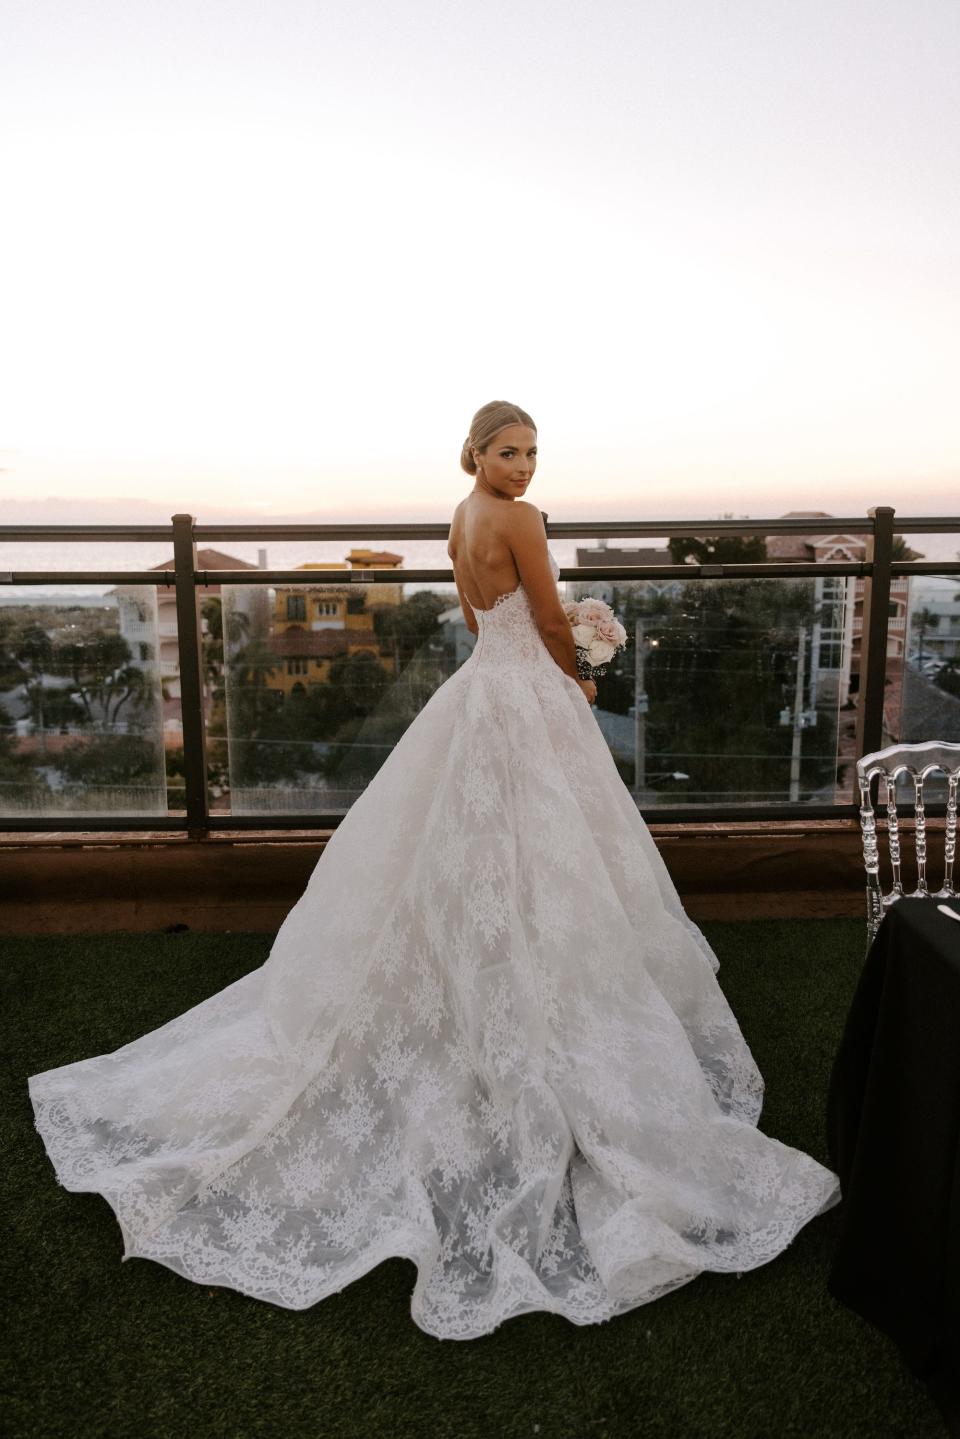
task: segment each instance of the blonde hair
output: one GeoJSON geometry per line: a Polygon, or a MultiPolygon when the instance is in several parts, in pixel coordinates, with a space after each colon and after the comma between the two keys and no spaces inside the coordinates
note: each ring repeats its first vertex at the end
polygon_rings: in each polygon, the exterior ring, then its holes
{"type": "Polygon", "coordinates": [[[496,434],[508,426],[518,424],[526,426],[536,431],[536,426],[530,416],[520,407],[505,401],[493,401],[480,408],[471,421],[470,432],[462,448],[460,460],[462,469],[469,475],[477,475],[477,466],[471,452],[474,448],[483,453],[496,434]]]}

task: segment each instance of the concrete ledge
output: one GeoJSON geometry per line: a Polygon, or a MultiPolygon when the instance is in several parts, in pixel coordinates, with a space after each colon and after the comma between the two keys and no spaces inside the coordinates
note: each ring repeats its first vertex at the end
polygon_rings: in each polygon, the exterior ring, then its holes
{"type": "MultiPolygon", "coordinates": [[[[275,932],[302,893],[331,831],[221,831],[199,840],[165,832],[0,834],[0,934],[61,934],[158,931],[181,925],[193,930],[275,932]]],[[[697,919],[864,917],[864,881],[859,828],[854,820],[649,826],[691,917],[697,919]]]]}

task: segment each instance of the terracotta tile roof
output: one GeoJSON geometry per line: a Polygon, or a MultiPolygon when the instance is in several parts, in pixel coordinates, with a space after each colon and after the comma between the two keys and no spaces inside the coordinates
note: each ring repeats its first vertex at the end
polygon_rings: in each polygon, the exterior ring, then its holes
{"type": "Polygon", "coordinates": [[[829,512],[817,511],[789,511],[779,518],[790,519],[811,518],[815,519],[832,517],[829,512]]]}
{"type": "MultiPolygon", "coordinates": [[[[199,570],[232,569],[244,569],[255,570],[259,566],[211,548],[199,548],[197,552],[197,566],[199,570]]],[[[157,570],[166,570],[174,568],[175,562],[172,558],[150,568],[157,570]]]]}
{"type": "Polygon", "coordinates": [[[790,535],[775,535],[766,537],[766,547],[767,559],[771,561],[796,561],[800,562],[813,561],[815,557],[813,544],[809,537],[794,534],[790,535]]]}
{"type": "MultiPolygon", "coordinates": [[[[767,559],[774,562],[809,562],[816,559],[815,546],[820,537],[796,534],[766,536],[767,559]]],[[[785,519],[810,519],[831,518],[829,512],[817,511],[790,511],[779,517],[785,519]]]]}
{"type": "MultiPolygon", "coordinates": [[[[197,550],[198,570],[232,569],[255,570],[259,567],[246,561],[213,549],[203,548],[197,550]]],[[[195,587],[201,595],[220,594],[221,586],[215,583],[195,587]]],[[[153,571],[174,571],[176,561],[172,558],[150,568],[153,571]]],[[[161,596],[166,594],[172,598],[174,592],[172,586],[166,584],[157,591],[161,596]]],[[[117,594],[118,589],[126,587],[114,587],[106,593],[117,594]]]]}
{"type": "Polygon", "coordinates": [[[376,551],[361,549],[351,549],[347,561],[360,568],[374,568],[378,566],[389,566],[402,563],[404,556],[384,550],[376,551]]]}
{"type": "Polygon", "coordinates": [[[576,548],[576,566],[664,565],[668,565],[673,563],[669,550],[650,547],[630,548],[608,547],[576,548]]]}

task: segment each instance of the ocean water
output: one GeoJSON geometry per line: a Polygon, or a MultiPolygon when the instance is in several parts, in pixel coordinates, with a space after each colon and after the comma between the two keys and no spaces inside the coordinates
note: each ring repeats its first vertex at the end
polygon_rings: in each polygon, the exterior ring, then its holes
{"type": "MultiPolygon", "coordinates": [[[[149,569],[172,558],[172,545],[117,542],[38,543],[0,542],[0,574],[27,571],[110,569],[118,570],[149,569]]],[[[265,549],[269,568],[295,568],[304,563],[326,560],[343,561],[352,547],[384,548],[403,556],[403,568],[449,568],[445,539],[352,541],[214,542],[208,546],[257,565],[259,551],[265,549]]],[[[113,587],[109,584],[89,585],[65,583],[57,586],[16,586],[0,582],[0,604],[23,603],[41,596],[71,598],[74,602],[95,603],[113,587]]],[[[907,542],[927,559],[956,560],[960,555],[960,532],[953,534],[906,536],[907,542]]],[[[576,548],[594,543],[586,539],[553,537],[548,544],[562,568],[576,565],[576,548]]],[[[666,537],[637,537],[615,542],[627,548],[665,545],[666,537]]],[[[408,585],[408,594],[419,588],[436,588],[438,582],[428,585],[408,585]]]]}
{"type": "MultiPolygon", "coordinates": [[[[172,545],[157,544],[104,543],[99,541],[70,543],[0,542],[0,574],[28,571],[110,569],[114,570],[149,569],[172,558],[172,545]]],[[[255,543],[217,541],[205,546],[257,565],[259,551],[265,549],[268,568],[295,568],[304,563],[346,559],[350,549],[366,547],[384,549],[403,556],[403,568],[450,568],[445,540],[379,540],[255,543]]],[[[69,597],[94,604],[113,587],[108,584],[91,585],[66,583],[55,586],[30,586],[0,584],[0,603],[23,602],[43,596],[69,597]]],[[[550,548],[561,566],[574,566],[576,548],[587,540],[550,540],[550,548]]],[[[436,588],[438,581],[430,585],[409,585],[409,593],[418,588],[436,588]]]]}

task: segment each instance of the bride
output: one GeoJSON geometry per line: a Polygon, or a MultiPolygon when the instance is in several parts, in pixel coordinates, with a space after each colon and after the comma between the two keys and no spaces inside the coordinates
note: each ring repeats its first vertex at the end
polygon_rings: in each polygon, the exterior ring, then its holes
{"type": "Polygon", "coordinates": [[[126,1257],[150,1258],[203,1285],[222,1285],[293,1310],[313,1305],[393,1255],[410,1258],[418,1270],[410,1308],[416,1324],[437,1338],[472,1339],[529,1310],[549,1310],[579,1325],[608,1320],[711,1271],[738,1273],[773,1260],[806,1222],[839,1199],[836,1177],[815,1160],[758,1131],[763,1081],[715,977],[717,958],[688,916],[593,718],[594,684],[577,679],[574,648],[539,510],[523,499],[536,469],[536,427],[522,409],[497,401],[477,411],[460,462],[476,483],[454,514],[448,546],[467,623],[478,636],[472,655],[432,696],[333,835],[262,967],[124,1048],[32,1076],[29,1085],[39,1131],[62,1185],[103,1195],[117,1214],[126,1257]]]}

